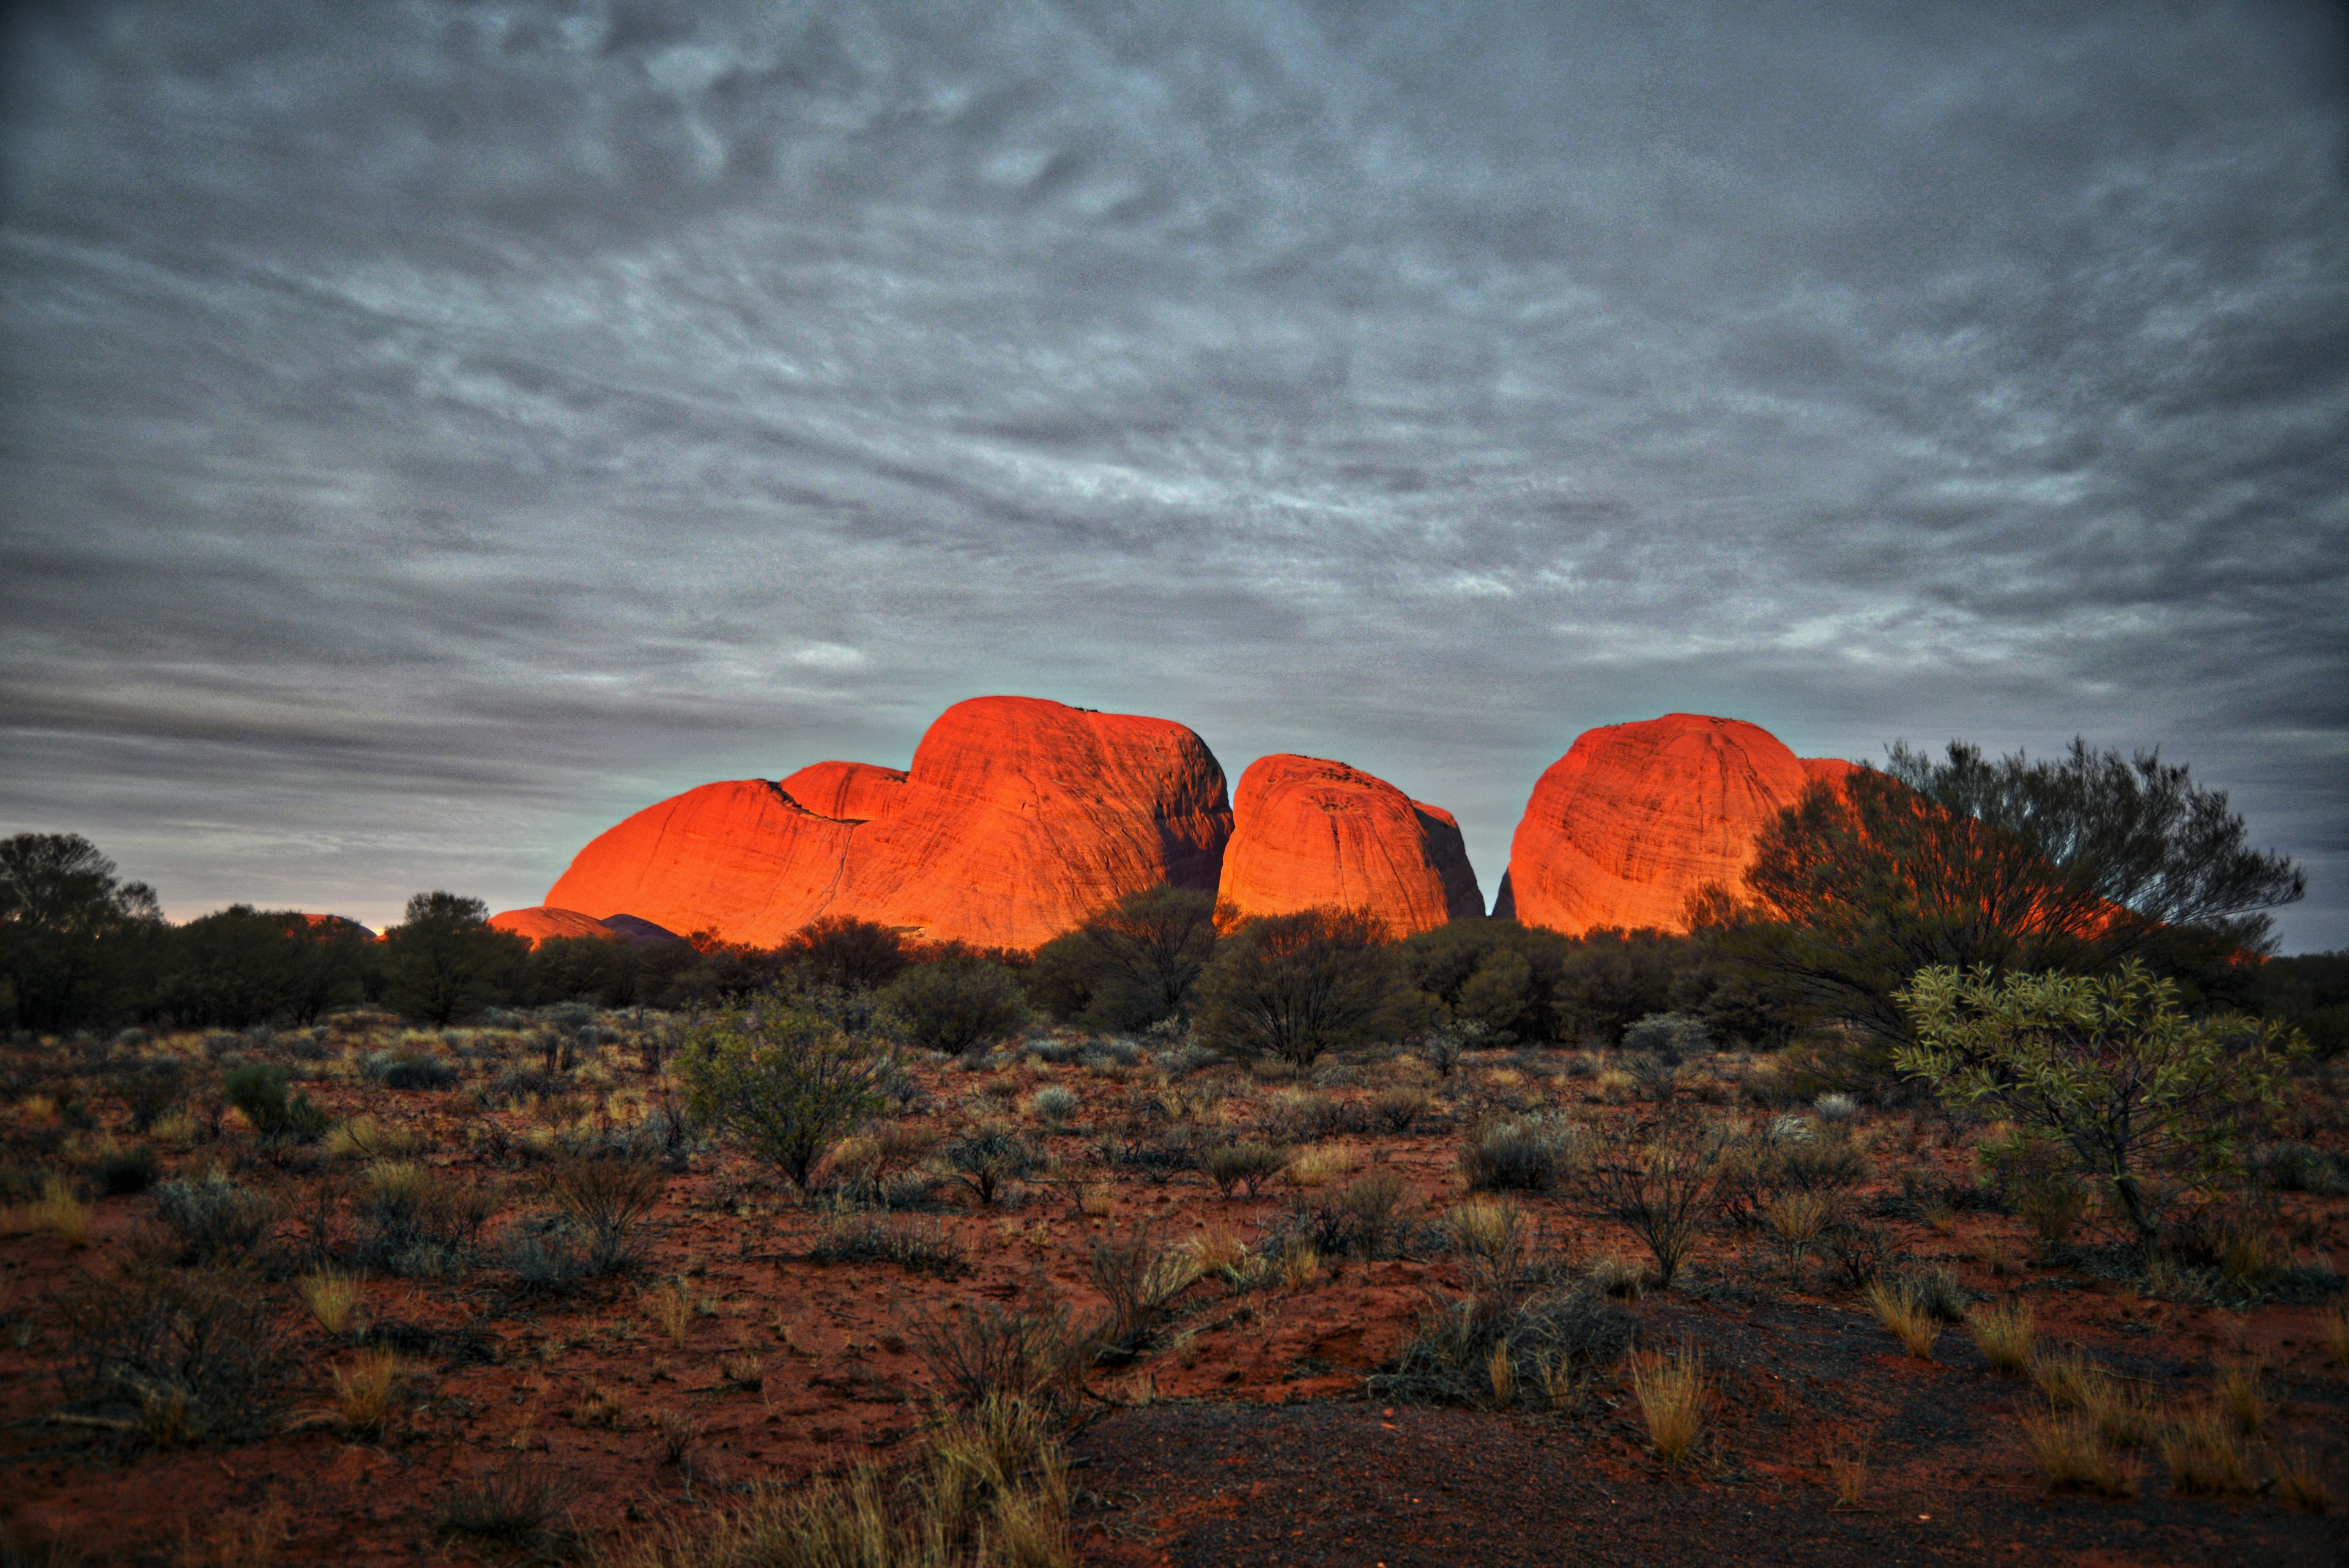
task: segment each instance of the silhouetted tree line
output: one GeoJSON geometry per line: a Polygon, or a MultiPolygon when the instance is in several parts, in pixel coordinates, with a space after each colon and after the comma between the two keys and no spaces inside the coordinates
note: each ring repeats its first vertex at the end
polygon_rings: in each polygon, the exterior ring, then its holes
{"type": "Polygon", "coordinates": [[[50,1033],[136,1020],[196,1027],[309,1022],[336,1007],[364,1002],[443,1025],[489,1008],[584,1002],[608,1008],[703,1011],[779,992],[822,999],[825,1015],[950,1052],[987,1044],[1038,1016],[1111,1033],[1184,1028],[1214,1050],[1308,1063],[1325,1051],[1376,1041],[1444,1036],[1456,1043],[1616,1045],[1641,1020],[1671,1013],[1727,1044],[1830,1043],[1837,1072],[1882,1076],[1910,1027],[1894,995],[1921,969],[2105,974],[2131,961],[2176,983],[2190,1006],[2254,1011],[2294,1024],[2326,1055],[2349,1046],[2349,953],[2274,959],[2267,910],[2302,895],[2302,875],[2282,857],[2252,850],[2226,798],[2148,753],[2127,759],[2077,744],[2061,760],[1990,759],[1961,744],[1938,760],[1896,746],[1886,767],[1814,785],[1765,832],[1742,887],[1706,888],[1690,901],[1688,933],[1600,929],[1571,937],[1508,920],[1466,919],[1396,941],[1364,911],[1319,909],[1242,921],[1205,893],[1163,886],[1133,893],[1031,955],[916,941],[891,929],[847,917],[820,920],[779,947],[573,937],[530,943],[488,925],[482,902],[447,892],[419,893],[380,940],[347,921],[238,906],[173,927],[161,919],[154,896],[78,836],[19,835],[0,844],[0,1024],[50,1033]]]}

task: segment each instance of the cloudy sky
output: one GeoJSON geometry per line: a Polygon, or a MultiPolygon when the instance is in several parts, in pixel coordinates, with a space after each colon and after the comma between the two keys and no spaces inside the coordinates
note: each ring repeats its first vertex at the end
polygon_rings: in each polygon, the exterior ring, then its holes
{"type": "Polygon", "coordinates": [[[1887,742],[2161,746],[2309,868],[2312,896],[2281,919],[2287,950],[2349,946],[2349,109],[2333,13],[2275,5],[1285,5],[309,4],[158,3],[12,8],[0,133],[0,829],[86,832],[184,917],[236,898],[385,919],[420,887],[531,904],[594,831],[677,789],[843,756],[902,765],[928,719],[957,698],[1005,691],[1185,721],[1237,773],[1269,750],[1340,756],[1458,813],[1488,898],[1532,781],[1585,727],[1686,710],[1753,719],[1807,754],[1879,757],[1887,742]]]}

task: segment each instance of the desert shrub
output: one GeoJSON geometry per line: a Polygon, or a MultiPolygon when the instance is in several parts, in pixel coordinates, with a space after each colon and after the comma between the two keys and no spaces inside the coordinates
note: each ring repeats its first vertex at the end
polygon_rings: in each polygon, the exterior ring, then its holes
{"type": "Polygon", "coordinates": [[[255,1437],[271,1428],[285,1405],[285,1355],[272,1320],[273,1305],[244,1273],[212,1270],[140,1269],[79,1285],[61,1295],[57,1307],[65,1330],[66,1361],[60,1374],[67,1399],[80,1406],[129,1410],[131,1420],[128,1434],[158,1447],[255,1437]]]}
{"type": "Polygon", "coordinates": [[[1569,1142],[1555,1130],[1537,1122],[1513,1118],[1485,1120],[1471,1127],[1464,1139],[1458,1158],[1464,1180],[1469,1191],[1542,1191],[1551,1187],[1560,1173],[1562,1149],[1569,1142]]]}
{"type": "Polygon", "coordinates": [[[1220,942],[1199,983],[1200,1006],[1195,1030],[1199,1041],[1231,1056],[1274,1059],[1304,1068],[1328,1051],[1362,1044],[1402,1030],[1411,1020],[1410,1001],[1382,923],[1363,911],[1317,909],[1251,920],[1220,942]]]}
{"type": "Polygon", "coordinates": [[[1650,1129],[1644,1138],[1635,1131],[1619,1130],[1592,1140],[1588,1158],[1574,1179],[1575,1196],[1586,1210],[1625,1225],[1645,1245],[1655,1263],[1660,1288],[1669,1290],[1681,1266],[1692,1252],[1713,1199],[1724,1147],[1720,1139],[1669,1121],[1650,1129]]]}
{"type": "Polygon", "coordinates": [[[834,1209],[825,1218],[824,1225],[806,1255],[816,1262],[883,1262],[941,1278],[953,1278],[968,1270],[968,1252],[944,1224],[847,1209],[834,1209]]]}
{"type": "Polygon", "coordinates": [[[1014,1400],[1039,1407],[1058,1404],[1076,1392],[1097,1347],[1092,1330],[1078,1322],[1062,1303],[1033,1306],[981,1305],[943,1317],[917,1316],[908,1320],[906,1334],[948,1399],[966,1407],[980,1407],[989,1399],[1014,1400]]]}
{"type": "Polygon", "coordinates": [[[1424,1090],[1408,1086],[1398,1086],[1381,1090],[1371,1097],[1369,1106],[1371,1117],[1380,1129],[1396,1136],[1408,1135],[1415,1124],[1427,1114],[1433,1103],[1431,1096],[1424,1090]]]}
{"type": "Polygon", "coordinates": [[[1378,1258],[1392,1249],[1401,1229],[1397,1211],[1406,1189],[1401,1174],[1383,1166],[1367,1173],[1349,1184],[1295,1200],[1275,1224],[1275,1232],[1302,1238],[1320,1255],[1378,1258]]]}
{"type": "Polygon", "coordinates": [[[954,1055],[1000,1040],[1017,1029],[1029,1015],[1017,979],[1003,965],[965,954],[906,969],[879,993],[885,1015],[903,1038],[926,1048],[954,1055]]]}
{"type": "Polygon", "coordinates": [[[804,1193],[813,1167],[844,1133],[885,1106],[881,1086],[894,1072],[894,1060],[869,1038],[843,1031],[812,1011],[771,993],[750,1005],[731,1007],[690,1030],[676,1062],[693,1115],[778,1168],[804,1193]]]}
{"type": "Polygon", "coordinates": [[[1202,1267],[1195,1254],[1188,1251],[1160,1249],[1145,1232],[1124,1241],[1106,1241],[1095,1243],[1089,1260],[1090,1277],[1107,1301],[1107,1321],[1094,1333],[1099,1358],[1127,1358],[1149,1344],[1170,1303],[1202,1274],[1202,1267]]]}
{"type": "Polygon", "coordinates": [[[360,1205],[361,1234],[357,1249],[365,1266],[403,1275],[440,1278],[463,1269],[481,1231],[497,1207],[494,1193],[466,1187],[446,1174],[407,1161],[378,1161],[369,1168],[360,1205]]]}
{"type": "Polygon", "coordinates": [[[1140,1028],[1186,1014],[1194,989],[1216,948],[1215,899],[1211,893],[1163,886],[1135,891],[1039,950],[1026,983],[1038,1002],[1061,1019],[1107,1028],[1140,1028]]]}
{"type": "Polygon", "coordinates": [[[1866,1178],[1866,1165],[1847,1141],[1813,1137],[1796,1118],[1785,1135],[1775,1130],[1727,1140],[1722,1147],[1716,1179],[1716,1196],[1723,1216],[1744,1226],[1756,1223],[1785,1196],[1816,1194],[1834,1199],[1857,1187],[1866,1178]]]}
{"type": "Polygon", "coordinates": [[[1251,1139],[1216,1144],[1208,1148],[1200,1163],[1203,1170],[1227,1199],[1237,1188],[1244,1186],[1249,1198],[1256,1198],[1263,1183],[1278,1175],[1290,1163],[1291,1152],[1287,1147],[1264,1140],[1251,1139]]]}
{"type": "Polygon", "coordinates": [[[1820,1237],[1819,1249],[1834,1278],[1847,1288],[1861,1292],[1877,1282],[1893,1259],[1896,1241],[1885,1228],[1858,1220],[1843,1220],[1830,1225],[1820,1237]]]}
{"type": "Polygon", "coordinates": [[[187,1069],[178,1060],[165,1058],[140,1063],[114,1080],[114,1093],[122,1100],[129,1114],[131,1131],[142,1134],[150,1131],[157,1121],[180,1106],[188,1096],[187,1069]]]}
{"type": "Polygon", "coordinates": [[[523,1217],[506,1228],[496,1245],[496,1261],[523,1291],[533,1293],[560,1293],[599,1272],[585,1241],[575,1226],[560,1215],[543,1214],[523,1217]]]}
{"type": "Polygon", "coordinates": [[[144,1144],[127,1148],[111,1150],[102,1156],[97,1163],[96,1173],[100,1189],[109,1196],[130,1196],[147,1190],[155,1181],[160,1173],[160,1163],[153,1148],[144,1144]]]}
{"type": "Polygon", "coordinates": [[[1080,1096],[1066,1087],[1055,1085],[1040,1089],[1032,1097],[1031,1107],[1037,1116],[1049,1126],[1056,1128],[1063,1126],[1081,1106],[1080,1096]]]}
{"type": "Polygon", "coordinates": [[[983,1205],[993,1205],[1008,1183],[1026,1177],[1037,1164],[1035,1149],[1024,1137],[1008,1127],[989,1126],[972,1129],[947,1145],[943,1153],[947,1167],[967,1184],[983,1205]]]}
{"type": "Polygon", "coordinates": [[[1570,1407],[1578,1379],[1619,1357],[1631,1343],[1636,1321],[1627,1310],[1590,1285],[1578,1285],[1529,1292],[1489,1291],[1457,1298],[1433,1297],[1423,1310],[1413,1336],[1389,1370],[1371,1376],[1369,1386],[1377,1397],[1448,1405],[1531,1404],[1552,1410],[1570,1407]]]}
{"type": "Polygon", "coordinates": [[[2171,1177],[2207,1191],[2237,1169],[2251,1109],[2280,1105],[2284,1067],[2306,1044],[2274,1023],[2236,1017],[2192,1018],[2183,1010],[2177,984],[2131,959],[2111,976],[2091,979],[2055,973],[1994,978],[1986,971],[1966,975],[1948,967],[1922,970],[1899,995],[1918,1040],[1894,1053],[1901,1073],[1928,1084],[1952,1108],[1991,1101],[2026,1130],[2064,1148],[2085,1174],[2116,1199],[2141,1247],[2152,1251],[2161,1224],[2146,1184],[2148,1177],[2171,1177]]]}
{"type": "Polygon", "coordinates": [[[2004,1204],[2028,1223],[2043,1246],[2054,1247],[2067,1241],[2089,1206],[2090,1194],[2069,1153],[2051,1141],[2019,1131],[2008,1138],[1986,1143],[1977,1152],[1985,1180],[2004,1204]]]}
{"type": "Polygon", "coordinates": [[[558,1521],[565,1517],[571,1488],[564,1476],[551,1467],[518,1458],[455,1483],[433,1516],[433,1532],[441,1538],[459,1536],[548,1553],[568,1532],[558,1521]]]}
{"type": "Polygon", "coordinates": [[[635,1261],[634,1233],[658,1201],[667,1182],[665,1172],[652,1161],[627,1158],[587,1157],[559,1160],[547,1174],[546,1188],[556,1212],[570,1221],[584,1238],[594,1273],[612,1272],[635,1261]]]}
{"type": "Polygon", "coordinates": [[[912,1208],[926,1200],[936,1182],[918,1168],[939,1141],[936,1134],[926,1128],[897,1122],[878,1123],[868,1134],[844,1142],[833,1155],[833,1168],[841,1179],[839,1196],[848,1201],[893,1209],[912,1208]]]}
{"type": "Polygon", "coordinates": [[[285,1070],[264,1063],[252,1062],[230,1069],[222,1079],[223,1096],[265,1137],[302,1142],[314,1141],[324,1134],[330,1124],[328,1116],[312,1104],[305,1093],[288,1094],[288,1079],[285,1070]]]}
{"type": "Polygon", "coordinates": [[[2349,1196],[2349,1157],[2303,1143],[2278,1143],[2265,1146],[2254,1151],[2250,1163],[2254,1175],[2277,1190],[2333,1197],[2349,1196]]]}
{"type": "Polygon", "coordinates": [[[238,1262],[251,1257],[266,1239],[277,1216],[276,1207],[267,1196],[215,1170],[200,1179],[175,1179],[155,1188],[156,1213],[171,1241],[177,1262],[183,1264],[209,1264],[238,1262]]]}
{"type": "Polygon", "coordinates": [[[454,1065],[429,1051],[410,1045],[370,1054],[363,1063],[362,1073],[368,1079],[394,1090],[436,1090],[452,1087],[459,1080],[459,1074],[454,1065]]]}

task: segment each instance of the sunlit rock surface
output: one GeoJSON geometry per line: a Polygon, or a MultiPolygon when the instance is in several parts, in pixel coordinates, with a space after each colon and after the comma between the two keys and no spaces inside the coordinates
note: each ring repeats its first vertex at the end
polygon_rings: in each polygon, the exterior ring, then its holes
{"type": "Polygon", "coordinates": [[[1815,779],[1834,783],[1850,767],[1832,759],[1800,759],[1767,731],[1738,720],[1674,713],[1656,720],[1599,728],[1584,732],[1537,783],[1513,839],[1510,864],[1494,912],[1572,934],[1600,926],[1684,930],[1683,907],[1688,895],[1709,881],[1736,889],[1754,857],[1756,836],[1815,779]]]}
{"type": "Polygon", "coordinates": [[[1245,771],[1234,794],[1235,828],[1224,857],[1218,897],[1244,916],[1273,915],[1326,905],[1367,909],[1400,937],[1484,912],[1483,901],[1455,821],[1441,809],[1413,801],[1391,784],[1344,763],[1289,753],[1260,757],[1245,771]]]}
{"type": "Polygon", "coordinates": [[[771,946],[822,915],[854,915],[933,940],[1017,948],[1037,947],[1128,892],[1164,882],[1213,890],[1232,821],[1221,768],[1197,734],[1172,721],[1095,712],[1032,698],[990,697],[957,703],[929,727],[905,773],[854,763],[819,763],[779,783],[755,780],[705,785],[645,809],[591,842],[548,894],[546,904],[600,917],[626,910],[677,931],[711,930],[725,940],[771,946]]]}
{"type": "Polygon", "coordinates": [[[503,911],[490,917],[489,925],[526,938],[533,947],[552,938],[591,937],[622,940],[637,947],[685,940],[680,935],[648,920],[626,913],[600,919],[573,909],[539,906],[503,911]]]}

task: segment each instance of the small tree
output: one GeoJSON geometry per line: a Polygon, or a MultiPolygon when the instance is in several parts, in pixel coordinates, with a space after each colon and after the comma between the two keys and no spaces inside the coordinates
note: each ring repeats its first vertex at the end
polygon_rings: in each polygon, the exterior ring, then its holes
{"type": "Polygon", "coordinates": [[[867,1036],[844,1032],[812,1011],[772,994],[726,1010],[690,1027],[677,1059],[677,1071],[686,1085],[690,1113],[757,1157],[771,1161],[804,1192],[814,1166],[835,1141],[886,1106],[882,1089],[896,1070],[893,1056],[867,1036]]]}
{"type": "Polygon", "coordinates": [[[1255,919],[1221,943],[1200,984],[1199,1038],[1206,1045],[1231,1054],[1273,1056],[1305,1067],[1326,1051],[1366,1043],[1404,1025],[1405,991],[1383,924],[1363,910],[1313,909],[1255,919]]]}
{"type": "Polygon", "coordinates": [[[2192,1019],[2179,1007],[2177,986],[2133,960],[2101,979],[2047,972],[1998,978],[1986,969],[1929,968],[1899,994],[1918,1038],[1894,1054],[1898,1069],[1928,1084],[1951,1107],[1991,1101],[2025,1130],[2064,1147],[2087,1174],[2112,1192],[2145,1249],[2152,1251],[2159,1226],[2142,1179],[2157,1170],[2206,1189],[2237,1168],[2249,1112],[2278,1104],[2287,1058],[2306,1049],[2296,1034],[2274,1023],[2231,1016],[2192,1019]]]}
{"type": "Polygon", "coordinates": [[[903,939],[895,929],[850,916],[827,916],[803,928],[792,937],[787,947],[813,983],[854,990],[872,990],[886,985],[907,967],[910,961],[903,939]]]}
{"type": "Polygon", "coordinates": [[[36,1029],[61,1030],[97,1021],[130,1002],[140,959],[164,930],[154,889],[143,883],[119,881],[115,863],[80,835],[26,834],[0,840],[0,1001],[10,1001],[16,1022],[36,1029]]]}
{"type": "Polygon", "coordinates": [[[531,951],[526,938],[489,926],[484,902],[443,891],[415,894],[407,903],[404,922],[386,934],[387,967],[390,999],[401,1013],[440,1026],[504,994],[525,971],[531,951]]]}
{"type": "Polygon", "coordinates": [[[1216,901],[1209,893],[1164,885],[1133,891],[1039,950],[1029,984],[1040,1002],[1061,1017],[1113,1029],[1145,1027],[1188,1012],[1194,989],[1216,948],[1216,901]]]}
{"type": "Polygon", "coordinates": [[[933,962],[911,967],[896,977],[880,994],[884,1010],[906,1039],[933,1050],[956,1054],[1003,1038],[1026,1020],[1028,1014],[1018,982],[1003,965],[972,956],[953,954],[933,962]]]}

